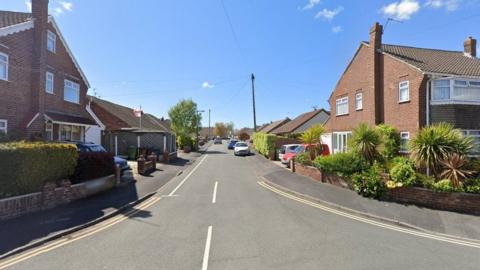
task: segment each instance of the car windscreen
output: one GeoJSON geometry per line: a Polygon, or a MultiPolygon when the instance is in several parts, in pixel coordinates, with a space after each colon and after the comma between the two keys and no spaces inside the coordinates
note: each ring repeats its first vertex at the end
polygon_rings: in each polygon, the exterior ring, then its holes
{"type": "Polygon", "coordinates": [[[305,147],[303,146],[297,146],[294,151],[295,153],[299,153],[303,151],[304,151],[305,147]]]}
{"type": "Polygon", "coordinates": [[[236,143],[236,145],[234,146],[239,147],[245,147],[248,145],[245,143],[236,143]]]}
{"type": "Polygon", "coordinates": [[[286,150],[287,153],[292,153],[296,151],[296,148],[300,147],[297,145],[293,145],[295,146],[289,146],[286,150]]]}
{"type": "Polygon", "coordinates": [[[88,146],[89,151],[92,152],[106,152],[106,150],[100,145],[90,145],[92,146],[88,146]]]}

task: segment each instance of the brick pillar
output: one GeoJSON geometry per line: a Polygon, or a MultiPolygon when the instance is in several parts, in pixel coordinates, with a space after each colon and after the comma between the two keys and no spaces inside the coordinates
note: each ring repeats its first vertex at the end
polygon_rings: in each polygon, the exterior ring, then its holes
{"type": "Polygon", "coordinates": [[[157,155],[153,153],[147,158],[147,159],[152,162],[152,167],[155,172],[156,169],[157,155]]]}
{"type": "Polygon", "coordinates": [[[144,174],[145,170],[145,165],[146,161],[143,155],[140,155],[138,159],[137,160],[137,170],[138,174],[144,174]]]}
{"type": "Polygon", "coordinates": [[[64,180],[61,182],[61,186],[63,190],[61,199],[62,203],[68,203],[72,201],[73,200],[72,195],[71,183],[70,180],[66,179],[68,180],[64,180]]]}
{"type": "Polygon", "coordinates": [[[292,158],[290,161],[290,168],[292,172],[295,172],[296,171],[295,164],[295,159],[292,158]]]}
{"type": "Polygon", "coordinates": [[[45,209],[51,208],[55,207],[56,203],[56,199],[55,190],[56,186],[55,183],[50,182],[45,184],[42,190],[42,208],[45,209]]]}

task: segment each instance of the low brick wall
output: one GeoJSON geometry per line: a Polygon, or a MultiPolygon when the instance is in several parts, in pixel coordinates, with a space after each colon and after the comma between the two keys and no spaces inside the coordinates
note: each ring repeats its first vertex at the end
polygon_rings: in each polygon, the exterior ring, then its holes
{"type": "Polygon", "coordinates": [[[412,204],[434,209],[458,212],[470,214],[480,215],[480,195],[478,194],[461,193],[453,192],[437,192],[429,189],[413,187],[407,188],[397,188],[389,190],[384,196],[384,199],[390,201],[407,204],[412,204]]]}
{"type": "Polygon", "coordinates": [[[295,172],[299,174],[304,176],[309,177],[317,181],[322,181],[322,172],[316,168],[311,166],[305,166],[298,163],[295,163],[295,172]]]}
{"type": "Polygon", "coordinates": [[[335,174],[330,174],[324,173],[320,170],[314,167],[310,166],[305,166],[298,163],[295,163],[295,172],[299,174],[304,176],[309,177],[317,181],[318,181],[331,184],[339,187],[346,188],[350,188],[349,183],[349,181],[347,181],[342,177],[339,176],[335,174]]]}
{"type": "Polygon", "coordinates": [[[30,213],[42,210],[47,209],[96,194],[105,191],[114,187],[116,183],[116,177],[113,175],[101,178],[78,184],[72,185],[69,180],[63,180],[58,188],[54,183],[47,183],[41,192],[34,193],[2,199],[0,201],[0,220],[5,220],[21,216],[30,213]]]}

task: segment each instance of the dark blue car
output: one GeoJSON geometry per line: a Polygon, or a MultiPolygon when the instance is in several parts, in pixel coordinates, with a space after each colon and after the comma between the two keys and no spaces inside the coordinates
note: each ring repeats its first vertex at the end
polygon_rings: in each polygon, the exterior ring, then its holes
{"type": "Polygon", "coordinates": [[[230,141],[228,145],[228,149],[233,150],[235,146],[235,144],[239,141],[235,140],[230,140],[230,141]]]}

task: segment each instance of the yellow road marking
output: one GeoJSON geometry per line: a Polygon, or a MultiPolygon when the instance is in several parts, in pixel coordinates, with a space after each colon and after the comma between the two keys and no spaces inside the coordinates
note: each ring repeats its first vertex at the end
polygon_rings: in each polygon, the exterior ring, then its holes
{"type": "Polygon", "coordinates": [[[0,263],[0,269],[4,269],[8,267],[44,253],[58,248],[71,243],[92,235],[106,229],[127,219],[141,211],[149,207],[159,201],[162,198],[156,197],[151,197],[139,205],[135,208],[128,211],[120,216],[115,217],[99,224],[87,229],[58,240],[46,245],[40,247],[6,260],[0,263]]]}
{"type": "Polygon", "coordinates": [[[397,226],[379,222],[366,218],[361,217],[338,210],[304,199],[298,197],[280,190],[262,181],[259,181],[258,184],[263,187],[275,193],[287,198],[322,210],[328,212],[345,217],[351,219],[366,223],[379,227],[400,232],[412,235],[454,244],[480,249],[480,243],[472,241],[456,239],[457,238],[450,237],[443,235],[437,235],[429,233],[422,232],[404,228],[397,226]]]}

